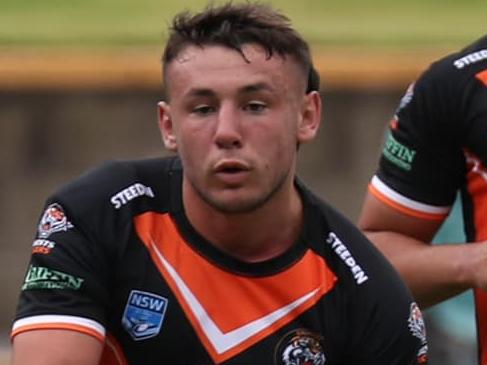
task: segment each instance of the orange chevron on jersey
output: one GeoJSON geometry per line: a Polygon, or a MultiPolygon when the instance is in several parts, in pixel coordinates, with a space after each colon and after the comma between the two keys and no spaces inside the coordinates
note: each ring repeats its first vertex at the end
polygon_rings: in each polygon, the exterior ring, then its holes
{"type": "MultiPolygon", "coordinates": [[[[476,307],[477,327],[479,347],[482,351],[480,350],[481,364],[487,364],[487,351],[483,350],[487,348],[487,293],[482,290],[478,288],[474,290],[475,305],[476,307]]],[[[475,244],[480,244],[479,242],[475,244]]]]}
{"type": "Polygon", "coordinates": [[[476,230],[476,235],[475,240],[479,241],[487,239],[487,226],[485,223],[485,217],[487,217],[487,167],[483,164],[481,160],[470,152],[465,151],[465,153],[467,164],[467,189],[471,197],[473,204],[473,217],[476,230]]]}
{"type": "Polygon", "coordinates": [[[476,74],[476,78],[483,82],[485,86],[486,85],[487,87],[487,69],[476,74]]]}
{"type": "Polygon", "coordinates": [[[337,279],[322,257],[308,250],[300,260],[287,269],[273,276],[259,277],[241,276],[224,270],[208,261],[190,247],[180,235],[170,215],[147,212],[135,218],[135,224],[137,232],[149,251],[154,262],[176,296],[197,334],[215,363],[220,363],[245,350],[293,320],[316,303],[320,298],[334,287],[337,279]]]}
{"type": "MultiPolygon", "coordinates": [[[[472,200],[473,206],[473,219],[475,227],[475,244],[481,244],[487,237],[487,226],[484,222],[487,215],[487,168],[478,157],[469,151],[465,151],[467,166],[467,189],[472,200]]],[[[474,289],[477,323],[478,340],[480,350],[481,364],[487,364],[487,329],[487,293],[480,289],[474,289]]],[[[487,81],[487,72],[485,72],[485,78],[487,81]]]]}

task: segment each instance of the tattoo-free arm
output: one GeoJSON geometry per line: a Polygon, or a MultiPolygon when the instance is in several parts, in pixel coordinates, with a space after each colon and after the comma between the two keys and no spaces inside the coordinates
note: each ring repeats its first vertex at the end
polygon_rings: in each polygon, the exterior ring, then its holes
{"type": "Polygon", "coordinates": [[[11,361],[11,365],[26,365],[30,364],[43,365],[95,365],[99,364],[103,347],[103,343],[91,336],[78,332],[67,330],[55,330],[34,330],[21,333],[15,336],[13,340],[13,348],[11,361]]]}
{"type": "Polygon", "coordinates": [[[366,197],[359,221],[359,226],[367,236],[393,264],[411,289],[413,294],[422,307],[427,307],[438,303],[473,287],[480,287],[487,288],[487,245],[461,243],[444,245],[431,245],[430,243],[442,222],[417,218],[403,214],[383,203],[369,193],[366,197]]]}

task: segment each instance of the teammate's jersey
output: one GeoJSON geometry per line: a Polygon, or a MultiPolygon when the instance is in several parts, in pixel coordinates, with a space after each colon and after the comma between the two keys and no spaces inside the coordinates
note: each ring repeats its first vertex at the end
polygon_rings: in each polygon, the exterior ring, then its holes
{"type": "MultiPolygon", "coordinates": [[[[458,190],[462,192],[466,236],[469,243],[487,240],[487,35],[459,52],[450,55],[432,64],[408,90],[402,100],[390,125],[379,168],[369,187],[369,191],[380,200],[401,212],[424,219],[442,220],[448,215],[458,190]]],[[[476,290],[475,294],[477,309],[478,327],[482,364],[487,365],[487,292],[476,290]]]]}
{"type": "Polygon", "coordinates": [[[191,226],[184,212],[181,195],[182,171],[178,158],[125,162],[111,162],[85,175],[61,189],[48,200],[33,245],[31,261],[23,285],[12,336],[34,329],[64,329],[82,332],[105,342],[102,365],[129,364],[183,364],[187,365],[224,364],[304,364],[405,365],[426,363],[425,327],[420,311],[394,270],[353,225],[310,193],[300,182],[296,181],[304,206],[304,227],[298,240],[286,253],[264,262],[252,263],[242,262],[220,251],[207,241],[191,226]]]}

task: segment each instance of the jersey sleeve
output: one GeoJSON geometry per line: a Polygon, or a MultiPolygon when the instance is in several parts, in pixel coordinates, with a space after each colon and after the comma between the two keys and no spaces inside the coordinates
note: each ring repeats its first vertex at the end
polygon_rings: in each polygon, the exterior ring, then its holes
{"type": "Polygon", "coordinates": [[[339,313],[344,316],[341,321],[344,329],[341,334],[346,342],[345,357],[340,360],[345,364],[368,365],[418,365],[427,363],[427,341],[425,324],[420,310],[407,287],[393,267],[371,242],[348,220],[329,215],[326,220],[331,223],[333,231],[329,233],[326,241],[330,251],[329,259],[338,277],[339,313]]]}
{"type": "Polygon", "coordinates": [[[61,197],[53,197],[47,203],[38,225],[37,233],[32,245],[32,253],[22,287],[15,320],[12,332],[12,337],[22,332],[37,329],[67,329],[82,332],[103,340],[105,335],[105,316],[108,300],[108,279],[104,269],[106,265],[102,248],[98,245],[71,211],[69,204],[63,203],[61,197]]]}
{"type": "Polygon", "coordinates": [[[447,216],[455,198],[456,192],[461,185],[465,172],[465,160],[463,152],[463,141],[465,137],[465,123],[463,119],[463,81],[455,78],[449,64],[444,61],[432,65],[416,82],[410,86],[400,103],[386,133],[384,146],[378,169],[369,186],[369,191],[377,198],[393,208],[409,215],[425,219],[442,220],[447,216]]]}
{"type": "MultiPolygon", "coordinates": [[[[351,337],[354,344],[354,351],[355,355],[354,364],[367,365],[420,365],[428,363],[428,349],[425,323],[420,309],[407,288],[390,264],[379,254],[372,253],[364,265],[364,269],[369,279],[358,288],[351,311],[354,324],[354,331],[351,337]]],[[[374,251],[375,247],[370,247],[370,251],[374,251]]]]}
{"type": "Polygon", "coordinates": [[[483,68],[476,72],[471,84],[468,89],[468,96],[465,100],[464,113],[465,119],[468,123],[467,133],[465,134],[466,142],[468,148],[466,152],[467,165],[472,162],[482,166],[482,173],[485,174],[487,163],[487,143],[485,143],[485,137],[487,134],[487,59],[483,68]]]}
{"type": "Polygon", "coordinates": [[[127,182],[127,173],[117,162],[102,166],[65,185],[48,199],[38,223],[37,230],[32,246],[32,252],[21,291],[12,331],[12,336],[25,331],[39,329],[69,329],[89,334],[101,340],[105,338],[105,330],[115,267],[119,253],[123,250],[123,237],[129,226],[126,219],[115,213],[110,198],[114,192],[119,191],[127,182]]]}

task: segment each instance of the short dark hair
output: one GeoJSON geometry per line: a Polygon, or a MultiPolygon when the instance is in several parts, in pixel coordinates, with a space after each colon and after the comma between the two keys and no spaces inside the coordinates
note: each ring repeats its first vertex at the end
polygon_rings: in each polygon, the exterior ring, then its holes
{"type": "Polygon", "coordinates": [[[201,47],[208,45],[221,45],[235,50],[241,54],[243,58],[247,60],[242,50],[242,46],[249,43],[254,43],[264,48],[269,59],[275,52],[282,57],[292,56],[302,68],[305,75],[308,75],[307,86],[307,92],[319,89],[320,82],[319,75],[313,67],[309,46],[305,40],[292,28],[289,18],[266,4],[248,2],[237,4],[230,2],[220,6],[209,5],[202,12],[193,14],[188,11],[182,12],[174,17],[163,56],[163,73],[165,77],[167,67],[187,45],[195,45],[201,47]]]}

